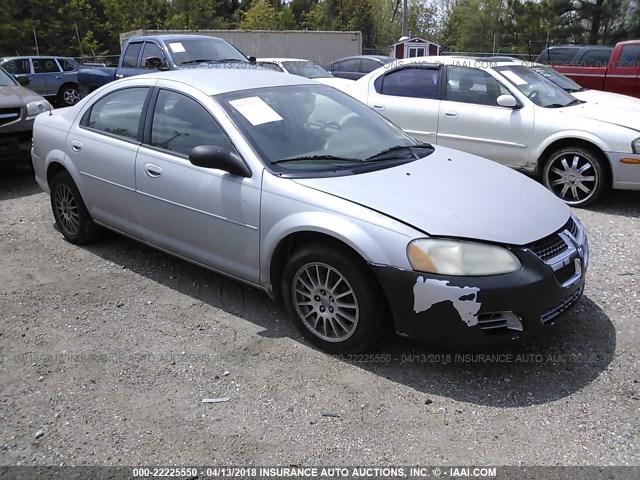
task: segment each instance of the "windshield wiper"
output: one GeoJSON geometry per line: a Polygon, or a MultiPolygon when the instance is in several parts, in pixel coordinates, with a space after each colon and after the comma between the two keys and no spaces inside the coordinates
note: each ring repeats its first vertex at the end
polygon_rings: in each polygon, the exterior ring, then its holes
{"type": "Polygon", "coordinates": [[[346,162],[355,163],[361,163],[364,161],[362,159],[342,157],[338,156],[330,155],[310,155],[308,156],[303,156],[287,158],[276,160],[271,162],[271,165],[292,162],[310,160],[326,160],[346,162]]]}
{"type": "Polygon", "coordinates": [[[239,62],[242,63],[251,63],[244,59],[232,58],[226,58],[224,59],[215,60],[216,62],[223,63],[239,62]]]}
{"type": "Polygon", "coordinates": [[[575,105],[584,103],[581,100],[575,99],[574,100],[566,104],[553,103],[553,104],[546,105],[543,107],[548,108],[561,108],[575,105]]]}
{"type": "Polygon", "coordinates": [[[201,63],[206,62],[215,62],[215,60],[207,59],[195,59],[191,60],[188,60],[180,62],[179,65],[184,65],[201,63]]]}
{"type": "MultiPolygon", "coordinates": [[[[428,148],[432,150],[435,148],[431,144],[427,143],[422,143],[414,145],[397,145],[386,149],[376,154],[371,156],[366,159],[367,162],[372,161],[377,161],[387,159],[390,155],[403,150],[408,150],[411,155],[416,159],[420,158],[420,156],[416,155],[413,149],[417,148],[419,149],[428,148]]],[[[393,156],[390,158],[398,158],[393,156]]]]}

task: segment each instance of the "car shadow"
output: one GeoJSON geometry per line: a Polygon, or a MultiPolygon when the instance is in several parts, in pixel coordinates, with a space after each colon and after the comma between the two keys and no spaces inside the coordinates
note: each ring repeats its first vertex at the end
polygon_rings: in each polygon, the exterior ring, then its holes
{"type": "Polygon", "coordinates": [[[614,190],[609,192],[600,199],[592,206],[585,207],[590,210],[597,212],[628,217],[636,217],[640,218],[640,191],[624,190],[614,190]]]}
{"type": "MultiPolygon", "coordinates": [[[[578,306],[554,325],[546,335],[526,342],[472,351],[457,350],[431,346],[394,336],[370,354],[336,356],[342,361],[423,393],[427,404],[431,396],[441,396],[472,404],[499,407],[520,407],[557,401],[582,389],[596,379],[611,364],[616,348],[616,331],[607,314],[585,295],[578,306]]],[[[114,233],[106,232],[104,240],[82,247],[98,256],[181,293],[259,326],[264,329],[259,335],[268,338],[289,337],[304,344],[309,345],[288,321],[283,307],[272,302],[264,292],[176,258],[114,233]]]]}
{"type": "Polygon", "coordinates": [[[27,164],[13,164],[9,165],[4,165],[0,166],[0,201],[28,196],[43,192],[42,191],[35,180],[33,169],[27,164]]]}

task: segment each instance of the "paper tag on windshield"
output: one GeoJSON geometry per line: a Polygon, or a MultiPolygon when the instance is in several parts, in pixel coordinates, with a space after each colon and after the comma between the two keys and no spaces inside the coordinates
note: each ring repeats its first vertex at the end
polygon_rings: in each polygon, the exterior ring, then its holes
{"type": "Polygon", "coordinates": [[[517,85],[526,85],[528,82],[519,76],[514,72],[509,70],[503,70],[499,73],[501,73],[506,77],[512,81],[517,85]]]}
{"type": "Polygon", "coordinates": [[[173,43],[169,43],[169,46],[173,53],[181,53],[186,51],[183,45],[179,42],[175,42],[173,43]]]}
{"type": "Polygon", "coordinates": [[[229,103],[235,108],[254,126],[261,125],[261,124],[283,120],[283,118],[265,102],[259,97],[250,97],[246,98],[229,101],[229,103]]]}

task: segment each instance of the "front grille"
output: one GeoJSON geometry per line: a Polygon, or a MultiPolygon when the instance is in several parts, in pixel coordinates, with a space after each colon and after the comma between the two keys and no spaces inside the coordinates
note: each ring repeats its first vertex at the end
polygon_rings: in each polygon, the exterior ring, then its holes
{"type": "Polygon", "coordinates": [[[21,117],[21,108],[0,108],[0,125],[4,125],[13,122],[17,120],[21,117]]]}
{"type": "Polygon", "coordinates": [[[546,324],[551,322],[558,316],[573,306],[574,303],[579,299],[583,289],[582,287],[575,292],[575,293],[565,300],[560,304],[545,313],[541,317],[542,324],[546,324]]]}
{"type": "Polygon", "coordinates": [[[568,222],[558,231],[550,235],[527,246],[531,250],[543,261],[547,261],[566,251],[569,248],[566,242],[560,237],[559,233],[567,229],[575,238],[578,232],[578,226],[571,217],[568,222]]]}

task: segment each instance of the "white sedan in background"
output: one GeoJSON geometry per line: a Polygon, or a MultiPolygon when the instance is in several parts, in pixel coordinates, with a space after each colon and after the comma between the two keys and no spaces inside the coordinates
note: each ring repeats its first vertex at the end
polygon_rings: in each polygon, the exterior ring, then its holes
{"type": "Polygon", "coordinates": [[[354,83],[353,80],[335,77],[323,68],[309,60],[289,58],[258,58],[256,64],[264,68],[275,71],[300,76],[318,81],[322,83],[336,87],[344,90],[354,83]]]}
{"type": "Polygon", "coordinates": [[[600,104],[579,100],[528,67],[508,61],[498,62],[475,58],[443,57],[420,57],[395,61],[361,78],[343,90],[381,113],[415,138],[483,156],[530,174],[538,175],[553,193],[569,205],[584,206],[594,201],[608,188],[640,190],[640,121],[632,110],[606,107],[600,104]]]}

